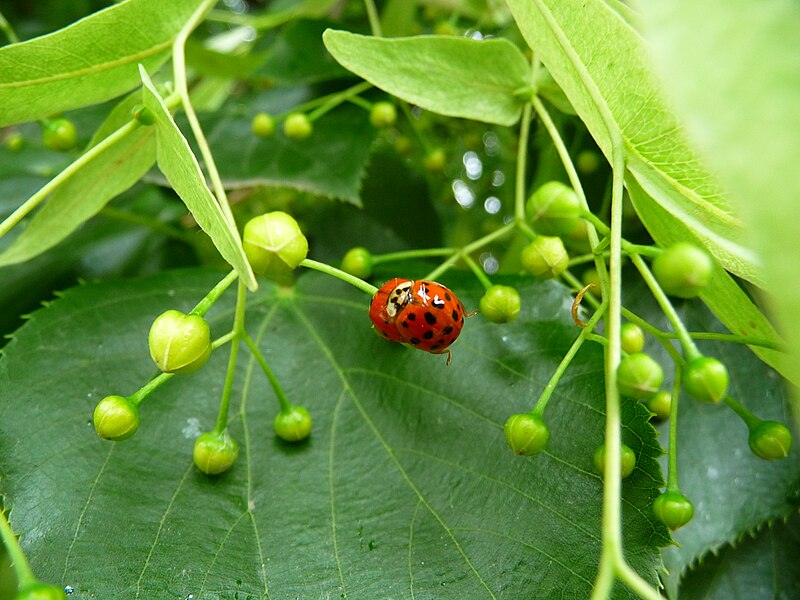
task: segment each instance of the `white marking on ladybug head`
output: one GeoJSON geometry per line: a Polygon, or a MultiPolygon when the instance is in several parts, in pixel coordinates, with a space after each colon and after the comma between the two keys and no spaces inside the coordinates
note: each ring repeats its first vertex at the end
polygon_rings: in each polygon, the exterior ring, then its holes
{"type": "Polygon", "coordinates": [[[399,311],[411,301],[411,296],[410,291],[414,281],[407,281],[396,286],[390,293],[387,300],[386,313],[391,317],[395,317],[399,311]]]}

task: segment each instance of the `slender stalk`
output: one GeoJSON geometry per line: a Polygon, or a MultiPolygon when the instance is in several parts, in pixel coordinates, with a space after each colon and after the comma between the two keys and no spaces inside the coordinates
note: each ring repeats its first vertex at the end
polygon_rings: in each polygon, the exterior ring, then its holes
{"type": "Polygon", "coordinates": [[[16,576],[20,590],[35,584],[39,581],[36,579],[13,531],[8,521],[4,510],[0,509],[0,538],[3,542],[10,559],[12,567],[16,576]]]}
{"type": "Polygon", "coordinates": [[[124,138],[134,130],[139,127],[139,123],[135,121],[130,121],[88,150],[57,175],[19,207],[0,224],[0,239],[4,235],[61,185],[69,179],[96,157],[124,138]]]}
{"type": "Polygon", "coordinates": [[[681,387],[682,366],[676,362],[670,409],[669,422],[668,474],[667,491],[679,491],[678,476],[677,447],[677,436],[678,410],[681,387]]]}
{"type": "Polygon", "coordinates": [[[209,292],[190,312],[189,314],[193,314],[203,316],[238,276],[238,273],[234,270],[232,270],[218,283],[209,292]]]}
{"type": "Polygon", "coordinates": [[[432,249],[418,249],[378,255],[373,256],[373,265],[388,262],[417,258],[426,258],[438,256],[450,256],[455,250],[452,248],[436,248],[432,249]]]}
{"type": "Polygon", "coordinates": [[[240,278],[238,283],[237,294],[237,299],[234,317],[232,341],[225,381],[222,393],[217,421],[214,430],[215,433],[220,434],[225,431],[227,424],[230,400],[238,355],[239,342],[244,332],[244,323],[246,299],[246,287],[240,278]]]}
{"type": "Polygon", "coordinates": [[[531,118],[532,108],[530,103],[526,103],[524,107],[520,123],[520,130],[518,144],[515,181],[515,218],[521,222],[525,221],[526,169],[527,155],[531,118]]]}
{"type": "Polygon", "coordinates": [[[225,218],[230,226],[235,228],[236,226],[216,164],[189,97],[185,60],[185,44],[190,34],[200,23],[208,11],[216,5],[217,0],[205,0],[191,16],[185,25],[177,35],[173,44],[173,76],[175,81],[176,89],[199,148],[215,193],[217,202],[225,218]]]}
{"type": "Polygon", "coordinates": [[[299,265],[319,271],[337,278],[358,288],[371,296],[377,292],[378,288],[359,278],[349,274],[339,269],[323,263],[310,259],[304,259],[299,265]]]}
{"type": "Polygon", "coordinates": [[[560,363],[547,384],[544,390],[538,399],[532,412],[540,416],[542,415],[552,394],[578,351],[592,333],[594,328],[605,313],[607,306],[607,302],[602,302],[585,326],[581,330],[578,336],[562,359],[560,363]]]}
{"type": "Polygon", "coordinates": [[[367,12],[371,30],[373,36],[378,37],[382,37],[382,30],[376,7],[373,0],[364,0],[364,2],[367,12]]]}
{"type": "Polygon", "coordinates": [[[347,101],[353,104],[362,108],[368,112],[371,112],[374,106],[374,104],[365,99],[360,96],[353,96],[348,98],[347,97],[347,101]]]}
{"type": "Polygon", "coordinates": [[[625,562],[623,561],[616,565],[616,576],[641,598],[645,600],[664,600],[664,597],[625,562]]]}
{"type": "Polygon", "coordinates": [[[488,277],[481,267],[468,255],[465,255],[461,257],[465,263],[470,269],[479,281],[483,286],[487,290],[492,287],[492,284],[488,277]]]}
{"type": "Polygon", "coordinates": [[[314,121],[345,101],[354,99],[359,94],[373,86],[368,82],[361,82],[343,91],[333,94],[320,106],[308,114],[309,121],[314,121]]]}
{"type": "Polygon", "coordinates": [[[13,44],[18,43],[19,39],[14,29],[1,12],[0,13],[0,28],[4,33],[9,41],[13,44]]]}
{"type": "Polygon", "coordinates": [[[136,407],[148,396],[159,387],[165,383],[175,375],[175,373],[164,373],[162,372],[148,382],[128,398],[136,407]]]}
{"type": "Polygon", "coordinates": [[[725,395],[722,400],[739,416],[749,429],[752,429],[762,421],[750,412],[741,404],[729,395],[725,395]]]}
{"type": "Polygon", "coordinates": [[[465,246],[459,251],[455,252],[451,257],[446,260],[424,278],[434,280],[440,275],[445,272],[462,257],[473,252],[490,243],[505,236],[517,226],[515,221],[511,222],[493,232],[465,246]]]}
{"type": "Polygon", "coordinates": [[[245,332],[243,338],[244,341],[261,367],[268,379],[278,400],[280,407],[280,411],[286,413],[292,410],[292,406],[285,394],[276,377],[263,356],[258,347],[248,334],[245,332]]]}
{"type": "Polygon", "coordinates": [[[701,354],[667,296],[663,291],[645,262],[639,255],[634,254],[629,257],[637,269],[672,326],[683,349],[687,362],[702,355],[701,354]]]}

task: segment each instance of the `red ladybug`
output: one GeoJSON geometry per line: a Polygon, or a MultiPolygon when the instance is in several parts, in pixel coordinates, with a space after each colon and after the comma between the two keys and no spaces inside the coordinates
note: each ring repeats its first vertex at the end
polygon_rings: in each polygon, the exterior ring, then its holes
{"type": "Polygon", "coordinates": [[[406,342],[419,349],[433,353],[448,353],[448,364],[450,356],[449,346],[459,337],[466,314],[462,304],[452,291],[440,284],[432,281],[394,278],[383,285],[373,296],[370,307],[370,317],[377,331],[387,339],[398,342],[406,342]]]}

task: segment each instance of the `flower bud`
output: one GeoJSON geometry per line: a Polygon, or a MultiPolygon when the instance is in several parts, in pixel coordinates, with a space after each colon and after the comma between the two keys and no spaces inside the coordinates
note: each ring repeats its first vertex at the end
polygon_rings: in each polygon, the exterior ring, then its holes
{"type": "Polygon", "coordinates": [[[397,112],[394,104],[387,102],[378,102],[373,105],[370,114],[370,121],[373,126],[380,129],[391,127],[396,122],[397,116],[397,112]]]}
{"type": "Polygon", "coordinates": [[[274,429],[276,434],[282,439],[288,442],[296,442],[305,439],[310,433],[312,426],[312,420],[308,411],[305,407],[298,405],[293,405],[290,410],[286,412],[282,411],[277,414],[274,420],[274,429]]]}
{"type": "Polygon", "coordinates": [[[150,126],[154,124],[156,119],[154,113],[146,107],[140,104],[134,106],[131,112],[132,117],[139,123],[144,126],[150,126]]]}
{"type": "Polygon", "coordinates": [[[702,402],[715,403],[719,402],[726,394],[729,382],[728,372],[724,364],[718,360],[710,357],[701,356],[691,360],[683,371],[682,378],[683,387],[690,396],[702,402]]]}
{"type": "Polygon", "coordinates": [[[283,130],[286,137],[292,140],[302,140],[310,137],[313,132],[313,126],[307,115],[303,113],[291,113],[286,118],[283,124],[283,130]]]}
{"type": "Polygon", "coordinates": [[[280,282],[290,281],[293,270],[306,258],[308,251],[308,242],[294,218],[282,211],[275,211],[252,218],[245,226],[243,236],[243,244],[246,255],[254,271],[280,282]]]}
{"type": "Polygon", "coordinates": [[[538,236],[521,250],[521,262],[524,269],[531,274],[543,278],[555,278],[565,271],[568,265],[569,256],[560,237],[538,236]]]}
{"type": "Polygon", "coordinates": [[[647,399],[658,391],[664,381],[664,374],[661,365],[648,355],[644,353],[634,353],[622,359],[617,370],[617,383],[619,390],[622,395],[640,400],[647,399]]]}
{"type": "Polygon", "coordinates": [[[657,393],[646,401],[646,406],[654,415],[656,419],[663,420],[669,418],[672,400],[672,396],[670,392],[662,390],[657,393]]]}
{"type": "Polygon", "coordinates": [[[521,307],[521,301],[519,293],[515,288],[509,286],[497,285],[492,285],[485,293],[481,299],[479,306],[481,314],[490,321],[494,323],[507,323],[513,321],[518,317],[521,307]]]}
{"type": "Polygon", "coordinates": [[[263,138],[271,137],[275,131],[275,123],[273,117],[267,113],[261,112],[254,116],[251,123],[251,129],[256,136],[263,138]]]}
{"type": "Polygon", "coordinates": [[[537,453],[543,449],[549,440],[549,430],[540,416],[529,413],[513,414],[508,418],[504,426],[504,433],[509,446],[516,454],[529,456],[537,453]]]}
{"type": "Polygon", "coordinates": [[[126,397],[113,395],[104,398],[96,405],[93,415],[94,426],[99,436],[105,439],[116,441],[124,440],[134,435],[141,423],[137,406],[126,397]]]}
{"type": "Polygon", "coordinates": [[[643,330],[637,325],[633,323],[626,323],[622,325],[620,334],[621,336],[621,348],[625,353],[630,354],[640,353],[644,349],[645,341],[645,335],[643,330]]]}
{"type": "Polygon", "coordinates": [[[366,248],[360,247],[354,247],[349,250],[342,259],[341,265],[341,269],[353,276],[365,279],[371,276],[373,265],[373,256],[366,248]]]}
{"type": "Polygon", "coordinates": [[[437,173],[442,171],[446,165],[446,154],[442,148],[435,148],[426,155],[423,160],[423,165],[425,169],[432,173],[437,173]]]}
{"type": "Polygon", "coordinates": [[[228,470],[238,458],[238,445],[226,432],[218,433],[212,431],[203,433],[196,439],[193,451],[193,460],[196,467],[201,471],[209,475],[218,475],[228,470]]]}
{"type": "Polygon", "coordinates": [[[68,151],[75,147],[77,140],[77,133],[74,125],[70,120],[61,118],[47,121],[43,124],[42,135],[42,141],[44,146],[50,150],[59,151],[68,151]]]}
{"type": "Polygon", "coordinates": [[[653,506],[653,510],[658,519],[671,530],[675,530],[681,527],[687,523],[692,519],[694,512],[692,503],[679,491],[666,491],[654,500],[653,506]]]}
{"type": "Polygon", "coordinates": [[[775,421],[761,421],[749,431],[749,445],[753,453],[763,459],[770,460],[782,459],[787,457],[791,448],[792,440],[792,435],[789,429],[782,423],[775,421]]]}
{"type": "Polygon", "coordinates": [[[526,212],[536,232],[544,235],[555,236],[566,235],[576,228],[580,219],[581,206],[578,198],[573,189],[558,181],[549,181],[538,188],[527,201],[526,212]]]}
{"type": "MultiPolygon", "coordinates": [[[[636,465],[636,456],[632,449],[623,443],[620,449],[620,474],[622,479],[628,477],[633,471],[636,465]]],[[[605,444],[601,444],[596,450],[593,456],[594,465],[597,471],[602,475],[604,474],[605,452],[605,444]]]]}
{"type": "Polygon", "coordinates": [[[25,145],[25,138],[18,132],[14,132],[7,136],[4,142],[6,147],[13,152],[20,152],[25,145]]]}
{"type": "Polygon", "coordinates": [[[690,243],[684,242],[679,242],[666,249],[654,259],[652,266],[653,273],[664,291],[669,295],[682,298],[693,298],[700,294],[710,281],[713,271],[713,262],[710,256],[702,249],[690,243]]]}
{"type": "Polygon", "coordinates": [[[162,372],[184,374],[191,373],[201,368],[207,361],[211,354],[212,346],[209,327],[206,321],[200,315],[185,314],[176,310],[168,310],[155,319],[149,333],[149,345],[151,357],[162,372]]]}

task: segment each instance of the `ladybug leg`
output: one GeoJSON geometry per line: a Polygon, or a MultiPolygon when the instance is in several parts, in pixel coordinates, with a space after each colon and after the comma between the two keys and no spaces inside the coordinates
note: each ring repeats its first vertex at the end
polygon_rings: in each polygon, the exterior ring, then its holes
{"type": "Polygon", "coordinates": [[[472,312],[465,314],[465,317],[469,318],[475,315],[480,311],[476,310],[473,310],[472,312]]]}
{"type": "Polygon", "coordinates": [[[446,362],[446,366],[448,366],[451,364],[452,358],[452,354],[450,350],[448,348],[446,351],[447,357],[446,362]]]}

